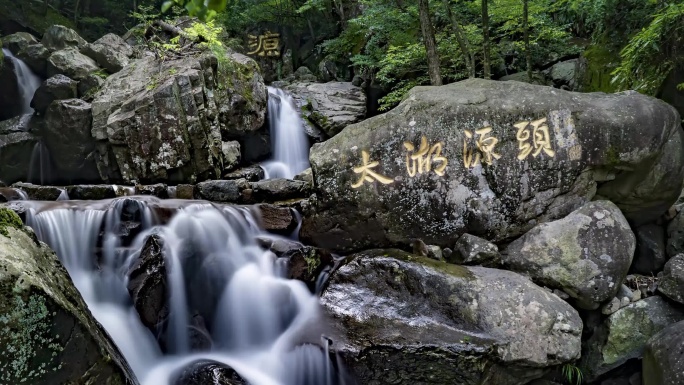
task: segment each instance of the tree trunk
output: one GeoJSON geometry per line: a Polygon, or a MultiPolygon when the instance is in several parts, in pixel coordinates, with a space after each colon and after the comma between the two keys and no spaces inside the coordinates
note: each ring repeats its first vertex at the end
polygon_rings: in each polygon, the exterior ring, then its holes
{"type": "Polygon", "coordinates": [[[529,32],[529,19],[528,4],[528,0],[523,0],[523,17],[524,39],[525,51],[527,70],[527,75],[530,82],[532,81],[532,64],[530,47],[529,32]]]}
{"type": "Polygon", "coordinates": [[[491,77],[490,47],[489,25],[488,4],[488,0],[482,0],[482,18],[483,40],[483,56],[484,78],[489,80],[491,77]]]}
{"type": "Polygon", "coordinates": [[[428,66],[428,70],[430,77],[431,85],[442,85],[441,75],[440,74],[439,57],[437,51],[434,30],[430,18],[428,0],[419,0],[419,14],[422,33],[427,56],[428,66]]]}
{"type": "Polygon", "coordinates": [[[80,0],[77,0],[75,3],[73,19],[74,24],[78,25],[79,13],[80,4],[80,0]]]}
{"type": "Polygon", "coordinates": [[[454,33],[460,48],[463,55],[464,60],[468,73],[469,78],[474,78],[475,76],[474,58],[470,50],[469,44],[467,39],[457,19],[455,14],[451,11],[449,0],[443,0],[444,5],[446,9],[447,15],[451,21],[453,27],[454,33]]]}

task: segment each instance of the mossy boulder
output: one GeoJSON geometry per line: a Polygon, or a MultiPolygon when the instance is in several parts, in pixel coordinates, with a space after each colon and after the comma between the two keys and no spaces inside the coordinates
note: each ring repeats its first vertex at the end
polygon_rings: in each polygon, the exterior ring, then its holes
{"type": "Polygon", "coordinates": [[[237,140],[244,151],[241,155],[249,159],[248,148],[243,142],[246,136],[263,126],[266,110],[266,88],[252,60],[242,55],[229,53],[219,59],[215,53],[208,52],[198,57],[186,57],[174,60],[159,61],[152,57],[133,60],[120,71],[107,77],[102,87],[94,96],[92,104],[93,121],[92,134],[97,142],[96,159],[101,176],[105,181],[121,183],[192,183],[219,178],[223,171],[222,141],[237,140]]]}
{"type": "Polygon", "coordinates": [[[370,247],[407,247],[411,238],[421,238],[426,244],[449,248],[464,232],[501,244],[520,236],[536,225],[564,217],[587,202],[598,198],[613,201],[634,227],[655,221],[674,203],[681,192],[684,179],[684,136],[679,115],[673,107],[657,99],[633,92],[615,94],[577,93],[512,81],[500,82],[481,79],[470,79],[439,87],[415,87],[399,105],[389,112],[349,126],[328,141],[312,145],[310,158],[317,198],[304,217],[301,233],[303,241],[339,252],[359,251],[370,247]]]}
{"type": "Polygon", "coordinates": [[[550,287],[563,290],[577,301],[578,306],[587,309],[596,309],[603,303],[613,298],[627,275],[634,253],[636,241],[631,229],[618,207],[609,201],[595,201],[586,204],[563,219],[538,225],[508,246],[503,254],[503,261],[509,268],[531,276],[534,280],[550,287]]]}
{"type": "Polygon", "coordinates": [[[372,250],[349,256],[346,264],[333,273],[320,301],[332,322],[332,348],[340,352],[361,384],[391,383],[398,385],[431,384],[450,384],[459,385],[489,383],[498,385],[523,384],[542,376],[548,367],[572,361],[579,357],[582,323],[575,309],[555,295],[535,285],[528,279],[513,272],[481,267],[463,267],[416,256],[397,250],[372,250]]]}
{"type": "Polygon", "coordinates": [[[671,324],[684,320],[684,310],[671,304],[657,295],[633,303],[610,315],[588,340],[584,342],[580,366],[587,381],[592,381],[601,375],[623,364],[629,360],[642,357],[645,345],[650,338],[671,324]]]}
{"type": "Polygon", "coordinates": [[[92,315],[66,272],[53,252],[44,244],[40,243],[29,228],[22,228],[17,216],[3,207],[0,211],[0,272],[0,363],[0,382],[8,384],[30,383],[35,384],[74,384],[133,385],[137,383],[127,364],[109,337],[92,315]]]}

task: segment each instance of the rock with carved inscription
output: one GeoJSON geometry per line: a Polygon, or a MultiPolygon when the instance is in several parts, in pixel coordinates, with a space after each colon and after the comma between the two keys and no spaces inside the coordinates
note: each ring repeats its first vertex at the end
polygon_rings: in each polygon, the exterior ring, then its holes
{"type": "Polygon", "coordinates": [[[326,142],[314,145],[310,155],[316,193],[311,209],[306,212],[301,232],[302,239],[317,246],[347,252],[371,247],[408,246],[411,238],[420,238],[427,244],[449,247],[465,232],[498,243],[515,238],[538,224],[561,218],[596,197],[614,202],[634,226],[655,220],[675,202],[681,191],[684,174],[683,133],[677,111],[666,103],[634,92],[581,94],[517,82],[499,82],[480,79],[471,79],[440,87],[415,87],[401,104],[389,112],[350,126],[326,142]]]}

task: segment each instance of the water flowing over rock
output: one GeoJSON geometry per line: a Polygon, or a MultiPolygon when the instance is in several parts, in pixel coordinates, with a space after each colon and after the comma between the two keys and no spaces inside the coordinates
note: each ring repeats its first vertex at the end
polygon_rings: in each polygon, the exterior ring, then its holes
{"type": "Polygon", "coordinates": [[[503,262],[513,270],[526,274],[545,285],[562,290],[577,300],[578,306],[588,309],[596,309],[604,302],[614,297],[628,272],[635,249],[635,238],[626,220],[618,208],[610,201],[594,201],[586,204],[562,219],[538,225],[508,246],[504,253],[503,262]]]}
{"type": "Polygon", "coordinates": [[[597,377],[625,363],[630,359],[642,357],[644,348],[649,338],[671,324],[684,320],[684,310],[673,306],[660,297],[654,296],[633,303],[610,315],[594,333],[590,339],[584,342],[582,355],[582,359],[579,365],[583,372],[587,381],[593,381],[597,377]]]}
{"type": "Polygon", "coordinates": [[[5,71],[12,70],[15,80],[5,76],[8,81],[10,90],[6,97],[15,98],[13,103],[11,100],[0,100],[0,105],[4,108],[10,107],[10,117],[16,116],[17,112],[21,114],[28,114],[33,112],[30,104],[34,94],[40,85],[41,81],[24,62],[17,58],[10,52],[3,49],[6,59],[13,63],[5,71]],[[17,94],[13,93],[13,85],[16,84],[17,94]],[[18,110],[11,111],[16,108],[18,110]]]}
{"type": "Polygon", "coordinates": [[[333,137],[348,125],[359,122],[365,118],[366,112],[366,96],[361,88],[346,82],[330,82],[326,83],[294,83],[285,88],[291,92],[299,105],[305,118],[312,124],[326,133],[329,137],[333,137]]]}
{"type": "Polygon", "coordinates": [[[670,106],[653,98],[630,92],[611,95],[597,93],[581,94],[516,82],[501,82],[472,79],[440,87],[415,87],[398,107],[387,113],[348,127],[330,140],[313,146],[310,157],[317,191],[313,209],[306,213],[301,233],[302,239],[321,247],[343,251],[408,244],[407,233],[428,243],[448,248],[465,232],[496,242],[504,241],[520,235],[538,224],[563,217],[595,197],[613,201],[633,225],[652,222],[671,206],[680,194],[684,175],[681,126],[678,113],[670,106]]]}
{"type": "Polygon", "coordinates": [[[29,169],[30,169],[32,152],[39,139],[28,130],[32,127],[36,127],[35,119],[30,115],[22,115],[9,120],[0,122],[0,179],[6,183],[12,183],[21,180],[25,180],[29,169]]]}
{"type": "Polygon", "coordinates": [[[679,322],[664,329],[650,339],[647,344],[644,354],[643,363],[643,385],[676,385],[684,383],[684,355],[682,352],[682,346],[684,346],[684,322],[679,322]]]}
{"type": "Polygon", "coordinates": [[[542,376],[547,367],[571,361],[579,357],[582,323],[576,311],[565,302],[516,273],[480,267],[461,267],[414,256],[395,250],[376,250],[359,253],[333,274],[321,300],[326,312],[334,319],[333,348],[342,353],[361,384],[386,383],[406,385],[419,383],[452,384],[490,383],[499,385],[522,384],[542,376]]]}
{"type": "Polygon", "coordinates": [[[30,229],[21,229],[21,221],[8,209],[0,208],[0,263],[3,274],[0,284],[0,310],[3,315],[3,330],[0,334],[0,341],[3,347],[3,353],[0,357],[0,367],[4,368],[0,377],[2,383],[15,384],[27,381],[31,383],[67,383],[77,385],[93,384],[122,385],[138,384],[121,355],[106,333],[92,316],[68,275],[53,253],[45,244],[38,241],[30,229]],[[7,217],[14,216],[15,226],[7,226],[7,217]]]}
{"type": "Polygon", "coordinates": [[[221,65],[215,56],[208,54],[198,58],[188,57],[161,63],[150,57],[136,60],[122,70],[108,77],[102,88],[94,97],[92,134],[98,142],[97,162],[101,177],[108,181],[123,181],[127,183],[185,183],[220,177],[222,173],[222,140],[245,139],[241,135],[258,129],[263,125],[266,106],[266,90],[260,76],[254,70],[254,62],[239,54],[230,54],[221,65]]]}

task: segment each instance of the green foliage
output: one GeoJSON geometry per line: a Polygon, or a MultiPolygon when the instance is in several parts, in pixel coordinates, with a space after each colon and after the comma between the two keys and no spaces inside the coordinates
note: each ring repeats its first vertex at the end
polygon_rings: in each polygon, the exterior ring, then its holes
{"type": "Polygon", "coordinates": [[[8,232],[6,228],[11,227],[18,229],[23,229],[23,224],[21,220],[17,214],[13,211],[9,209],[5,208],[0,208],[0,235],[8,236],[8,232]]]}
{"type": "Polygon", "coordinates": [[[583,381],[583,374],[580,368],[572,364],[565,364],[562,368],[562,374],[566,381],[570,385],[581,385],[583,381]]]}
{"type": "Polygon", "coordinates": [[[183,7],[187,11],[190,16],[195,17],[202,21],[209,21],[216,17],[218,13],[224,10],[227,4],[227,0],[171,0],[163,2],[161,9],[165,13],[175,5],[183,7]]]}
{"type": "Polygon", "coordinates": [[[684,4],[671,3],[655,15],[648,26],[636,34],[623,49],[620,54],[622,61],[613,73],[614,77],[613,81],[619,89],[633,89],[646,94],[655,95],[669,73],[678,65],[684,63],[684,55],[682,38],[684,37],[684,4]]]}

